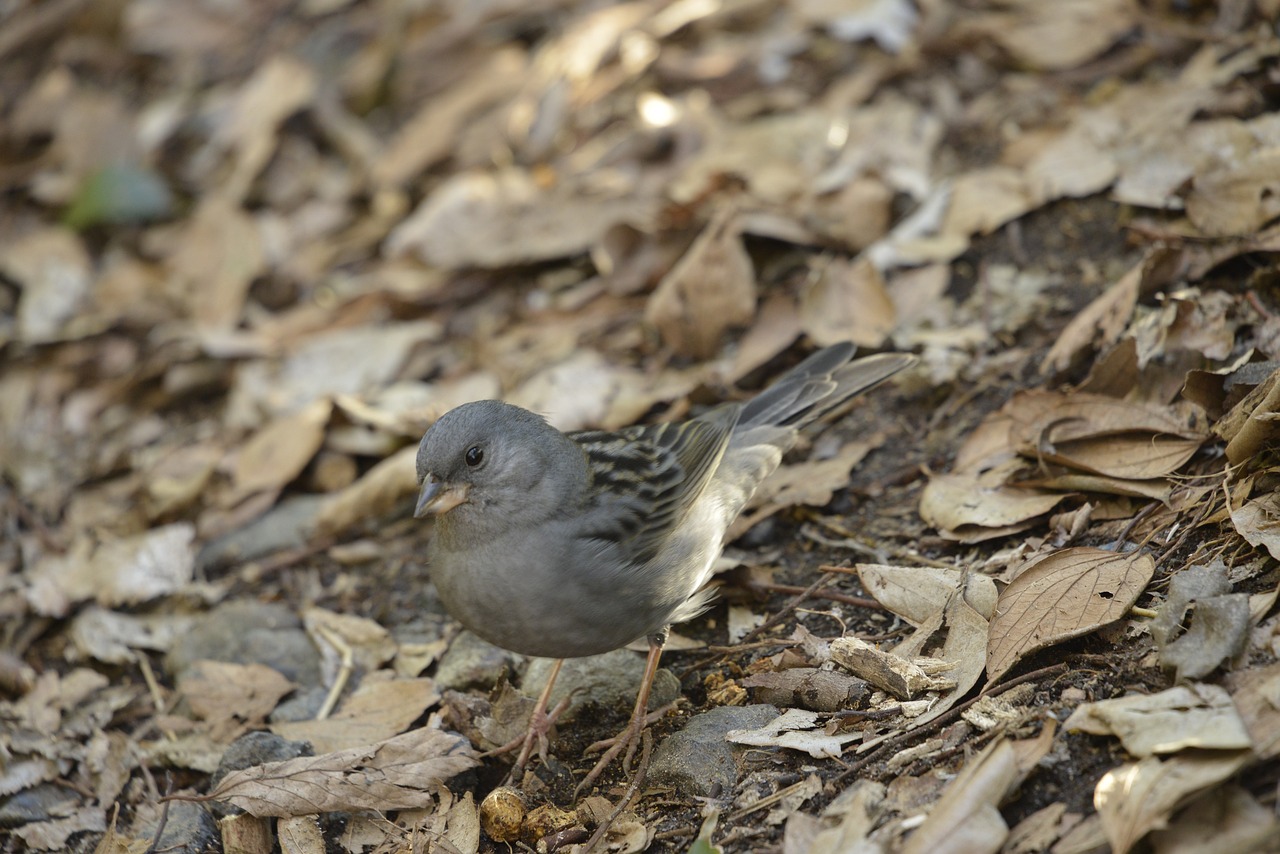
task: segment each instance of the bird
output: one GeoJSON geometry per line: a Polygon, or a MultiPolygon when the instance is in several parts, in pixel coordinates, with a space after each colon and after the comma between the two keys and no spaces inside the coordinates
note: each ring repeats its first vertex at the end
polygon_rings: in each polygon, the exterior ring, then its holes
{"type": "Polygon", "coordinates": [[[802,428],[917,361],[911,354],[883,353],[854,360],[855,346],[846,342],[819,349],[748,401],[723,403],[683,422],[633,426],[615,431],[560,432],[539,414],[495,399],[465,403],[443,414],[423,435],[415,459],[419,487],[414,517],[436,516],[427,554],[430,575],[444,608],[474,634],[513,653],[557,659],[536,706],[515,769],[523,768],[536,738],[546,751],[547,700],[563,659],[606,653],[645,638],[650,651],[630,722],[577,788],[592,784],[625,746],[628,764],[645,725],[649,691],[671,625],[693,619],[709,607],[715,594],[706,588],[732,522],[798,439],[802,428]]]}

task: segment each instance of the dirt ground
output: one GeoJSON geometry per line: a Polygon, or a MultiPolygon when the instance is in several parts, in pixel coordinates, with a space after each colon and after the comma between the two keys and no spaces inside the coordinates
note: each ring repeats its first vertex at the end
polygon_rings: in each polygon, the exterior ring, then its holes
{"type": "Polygon", "coordinates": [[[1280,852],[1280,644],[1276,412],[1280,410],[1280,126],[1275,2],[795,2],[263,3],[49,0],[0,8],[0,851],[573,851],[617,811],[597,851],[1280,852]],[[849,339],[866,351],[912,351],[920,362],[810,433],[758,493],[730,537],[716,607],[677,630],[663,663],[679,682],[679,703],[650,727],[653,761],[691,722],[765,703],[782,723],[730,732],[735,782],[710,794],[657,772],[636,789],[621,762],[576,799],[591,745],[627,722],[626,675],[556,728],[549,760],[515,783],[529,813],[500,833],[491,804],[511,758],[480,756],[524,709],[524,659],[471,646],[430,585],[430,522],[412,519],[417,438],[443,413],[465,401],[500,396],[570,430],[672,420],[753,393],[817,347],[849,339]],[[829,693],[794,687],[802,673],[829,693]]]}

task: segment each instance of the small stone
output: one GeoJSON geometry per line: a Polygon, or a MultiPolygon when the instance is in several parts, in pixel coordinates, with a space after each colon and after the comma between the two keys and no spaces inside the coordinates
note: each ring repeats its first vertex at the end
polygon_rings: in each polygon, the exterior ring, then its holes
{"type": "Polygon", "coordinates": [[[650,781],[659,785],[671,785],[688,797],[722,797],[733,791],[738,778],[737,758],[745,749],[729,744],[725,735],[732,730],[763,727],[778,716],[777,708],[766,705],[751,705],[740,707],[720,707],[691,718],[683,730],[668,737],[654,753],[649,772],[650,781]]]}

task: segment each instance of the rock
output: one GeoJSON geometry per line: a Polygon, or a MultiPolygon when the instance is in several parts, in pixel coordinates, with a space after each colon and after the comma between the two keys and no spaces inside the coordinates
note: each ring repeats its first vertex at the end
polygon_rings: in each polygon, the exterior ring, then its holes
{"type": "Polygon", "coordinates": [[[506,670],[513,668],[519,657],[484,640],[469,631],[463,631],[453,641],[439,662],[435,676],[436,685],[442,690],[452,690],[463,691],[474,688],[489,689],[498,681],[506,670]]]}
{"type": "MultiPolygon", "coordinates": [[[[623,707],[629,711],[634,705],[644,671],[645,659],[630,650],[620,649],[600,655],[574,659],[566,659],[553,689],[548,710],[553,709],[566,695],[572,698],[560,721],[571,721],[584,706],[594,703],[606,708],[623,707]]],[[[673,701],[681,695],[679,681],[667,670],[658,670],[651,690],[648,708],[652,710],[673,701]]],[[[550,659],[531,659],[521,684],[521,692],[536,698],[545,684],[554,661],[550,659]]]]}
{"type": "Polygon", "coordinates": [[[166,669],[176,683],[193,662],[203,659],[245,664],[258,663],[272,667],[303,688],[320,683],[320,656],[294,612],[281,605],[248,600],[237,600],[220,605],[200,618],[188,633],[176,641],[164,659],[166,669]]]}
{"type": "Polygon", "coordinates": [[[767,705],[752,705],[740,707],[721,707],[693,717],[680,732],[673,734],[660,744],[653,755],[648,778],[655,784],[673,786],[685,796],[718,798],[726,796],[734,791],[738,777],[737,757],[746,749],[729,744],[724,737],[734,729],[750,729],[762,727],[778,716],[777,708],[767,705]]]}

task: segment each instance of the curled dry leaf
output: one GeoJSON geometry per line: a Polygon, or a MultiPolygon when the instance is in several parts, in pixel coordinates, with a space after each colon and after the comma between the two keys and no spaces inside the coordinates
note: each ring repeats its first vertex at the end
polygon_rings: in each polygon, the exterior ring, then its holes
{"type": "Polygon", "coordinates": [[[1252,747],[1251,739],[1227,691],[1219,686],[1206,684],[1181,685],[1155,694],[1140,694],[1084,704],[1076,708],[1063,727],[1069,731],[1080,731],[1098,735],[1113,735],[1119,738],[1128,752],[1138,758],[1195,748],[1233,750],[1252,747]]]}
{"type": "Polygon", "coordinates": [[[256,816],[288,817],[338,811],[367,809],[380,811],[421,808],[432,804],[435,785],[479,764],[470,746],[464,738],[427,726],[373,745],[256,766],[226,775],[209,797],[230,803],[256,816]]]}
{"type": "Polygon", "coordinates": [[[1149,831],[1165,826],[1174,812],[1196,794],[1228,778],[1247,765],[1253,757],[1251,751],[1211,751],[1192,750],[1163,761],[1153,756],[1106,773],[1095,787],[1094,804],[1099,813],[1106,836],[1116,854],[1127,854],[1149,831]]]}
{"type": "MultiPolygon", "coordinates": [[[[1164,476],[1177,470],[1193,456],[1206,438],[1203,432],[1170,410],[1103,396],[1077,393],[1066,395],[1049,394],[1047,401],[1036,401],[1031,419],[1022,419],[1017,409],[1010,410],[1016,421],[1009,435],[1020,453],[1034,459],[1055,463],[1110,477],[1141,480],[1164,476]]],[[[1039,397],[1045,393],[1030,393],[1039,397]]]]}
{"type": "Polygon", "coordinates": [[[966,764],[960,773],[948,785],[941,798],[932,806],[925,821],[906,841],[900,850],[904,854],[960,854],[977,851],[998,851],[1009,830],[997,808],[1019,780],[1017,756],[1008,741],[1001,739],[983,749],[981,753],[966,764]]]}
{"type": "Polygon", "coordinates": [[[546,191],[528,171],[511,168],[491,173],[465,173],[447,179],[389,234],[384,251],[392,257],[411,252],[427,263],[443,269],[492,268],[559,258],[587,251],[610,228],[621,223],[642,224],[650,216],[653,204],[624,188],[598,194],[567,184],[546,191]]]}
{"type": "Polygon", "coordinates": [[[965,473],[938,475],[931,478],[921,495],[919,511],[925,522],[937,528],[944,536],[964,542],[975,542],[1006,535],[1029,526],[1037,518],[1046,514],[1066,498],[1066,494],[1027,489],[1004,485],[1005,473],[1010,467],[1004,466],[982,474],[965,473]]]}
{"type": "Polygon", "coordinates": [[[1155,560],[1146,554],[1120,554],[1099,549],[1079,547],[1052,553],[1024,569],[1000,595],[996,614],[991,623],[987,652],[988,684],[994,683],[1020,660],[1033,652],[1090,632],[1123,618],[1145,588],[1155,570],[1155,560]]]}

